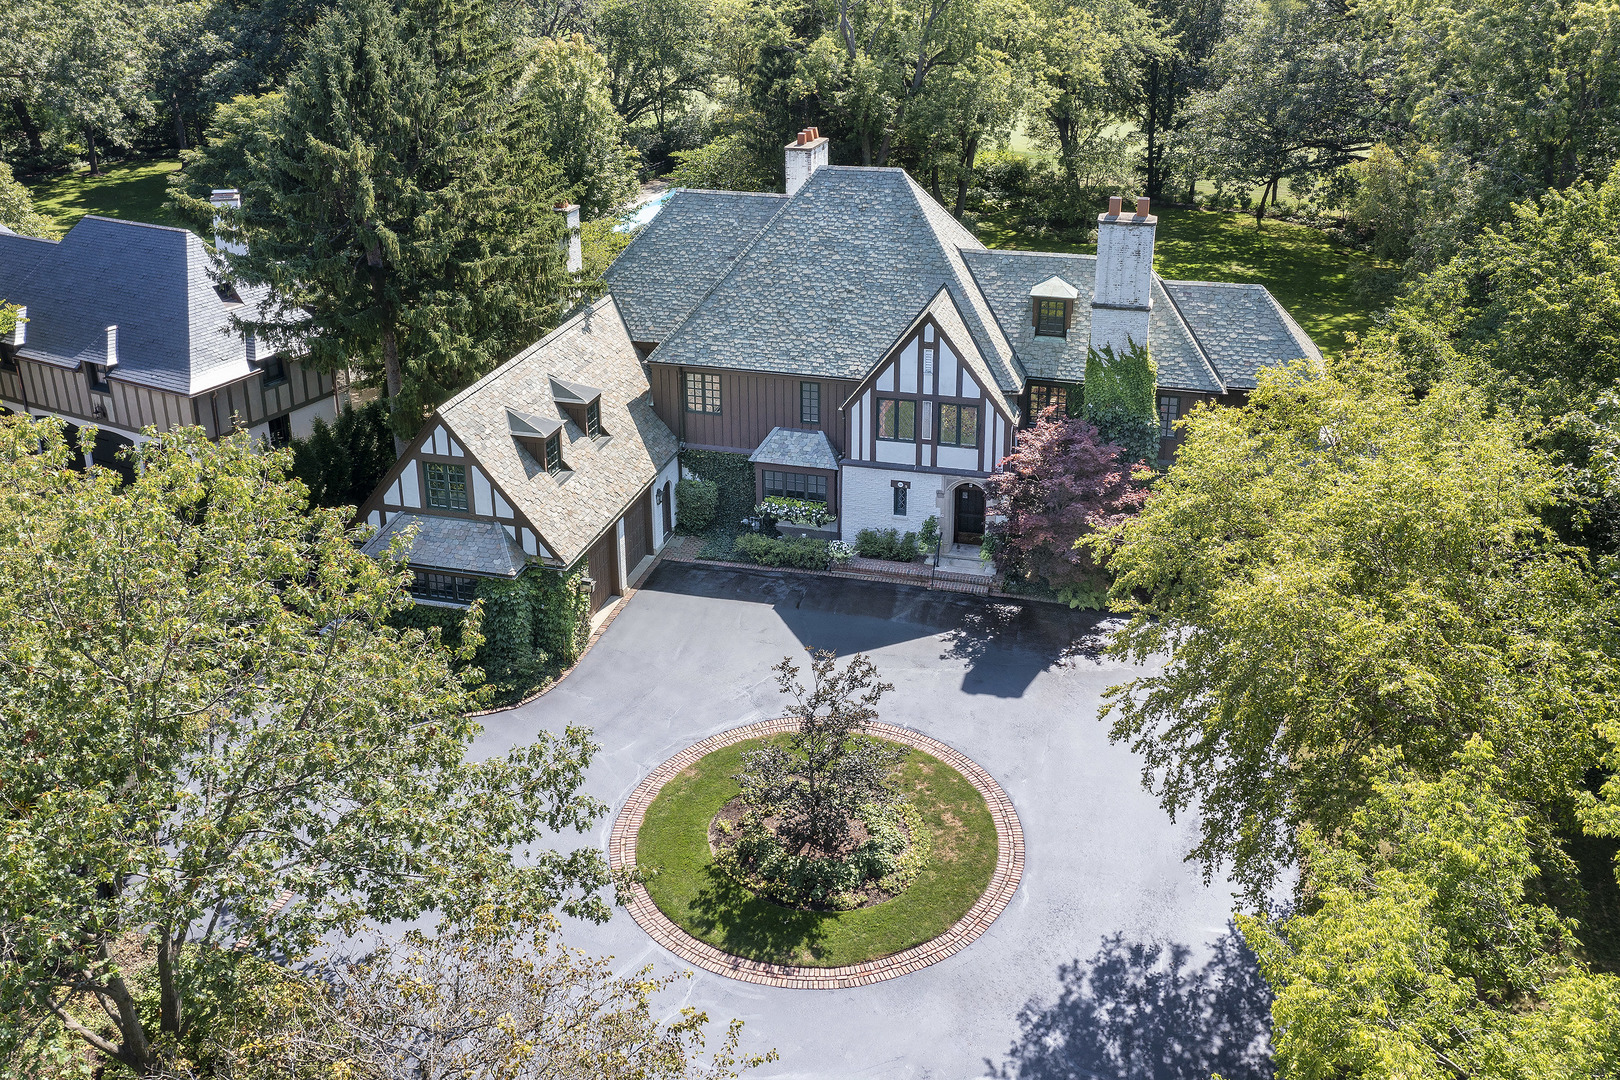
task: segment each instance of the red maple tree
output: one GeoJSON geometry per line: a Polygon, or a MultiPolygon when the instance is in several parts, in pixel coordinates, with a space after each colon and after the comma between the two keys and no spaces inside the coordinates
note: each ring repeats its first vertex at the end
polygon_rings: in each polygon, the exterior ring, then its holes
{"type": "Polygon", "coordinates": [[[1150,471],[1126,462],[1118,444],[1104,440],[1094,425],[1083,419],[1066,417],[1054,406],[1044,411],[1031,429],[1020,433],[1016,449],[1001,462],[1002,471],[987,479],[987,533],[1002,569],[1044,581],[1059,593],[1106,588],[1106,578],[1088,551],[1076,543],[1085,535],[1118,523],[1138,510],[1148,495],[1145,480],[1150,471]]]}

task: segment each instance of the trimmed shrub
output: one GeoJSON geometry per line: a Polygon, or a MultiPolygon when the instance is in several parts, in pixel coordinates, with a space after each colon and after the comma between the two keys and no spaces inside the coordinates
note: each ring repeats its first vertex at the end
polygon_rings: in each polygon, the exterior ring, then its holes
{"type": "Polygon", "coordinates": [[[731,552],[734,538],[745,529],[743,519],[751,517],[755,503],[754,466],[745,455],[725,451],[682,450],[680,458],[683,471],[715,484],[718,490],[718,505],[712,523],[704,528],[688,530],[702,535],[705,539],[698,555],[707,558],[727,558],[731,552]]]}
{"type": "Polygon", "coordinates": [[[684,531],[697,534],[708,528],[713,522],[718,508],[719,498],[718,486],[714,482],[700,479],[682,479],[677,482],[676,494],[680,528],[684,531]]]}
{"type": "Polygon", "coordinates": [[[826,570],[831,562],[828,541],[806,538],[789,540],[775,539],[758,534],[746,533],[737,537],[732,551],[737,558],[771,567],[788,567],[813,570],[826,570]]]}
{"type": "Polygon", "coordinates": [[[855,553],[863,557],[902,562],[914,562],[919,557],[921,550],[916,532],[907,532],[903,535],[893,528],[881,530],[868,528],[857,531],[855,542],[855,553]]]}

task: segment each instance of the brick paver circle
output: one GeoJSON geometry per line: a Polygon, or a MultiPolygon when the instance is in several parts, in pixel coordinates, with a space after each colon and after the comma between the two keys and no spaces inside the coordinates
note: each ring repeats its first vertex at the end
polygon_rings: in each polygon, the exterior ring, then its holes
{"type": "MultiPolygon", "coordinates": [[[[812,967],[766,963],[735,957],[688,934],[657,907],[642,884],[633,885],[629,911],[637,923],[653,940],[683,960],[711,972],[745,982],[797,989],[838,989],[860,986],[900,977],[956,954],[980,936],[1008,905],[1018,887],[1024,864],[1024,844],[1020,822],[1006,793],[982,767],[952,747],[920,733],[890,724],[874,723],[867,728],[871,734],[918,749],[947,763],[970,781],[983,797],[994,821],[998,845],[997,862],[989,884],[974,906],[941,936],[886,957],[857,964],[834,967],[812,967]]],[[[647,809],[667,782],[692,764],[718,749],[744,741],[792,731],[796,722],[785,718],[758,722],[723,732],[690,746],[658,767],[635,788],[615,821],[609,843],[609,863],[615,869],[635,867],[637,836],[647,809]]]]}

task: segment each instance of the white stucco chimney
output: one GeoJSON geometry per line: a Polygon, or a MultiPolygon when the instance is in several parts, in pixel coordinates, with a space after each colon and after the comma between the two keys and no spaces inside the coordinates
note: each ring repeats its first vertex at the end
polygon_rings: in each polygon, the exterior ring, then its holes
{"type": "Polygon", "coordinates": [[[106,326],[106,354],[105,367],[110,369],[118,364],[117,333],[118,329],[117,324],[106,326]]]}
{"type": "Polygon", "coordinates": [[[15,347],[24,345],[26,341],[27,305],[18,305],[16,312],[16,321],[14,326],[7,336],[7,343],[15,347]]]}
{"type": "Polygon", "coordinates": [[[815,170],[828,165],[829,141],[826,137],[821,137],[817,128],[812,127],[803,130],[796,137],[796,141],[786,145],[786,192],[790,197],[803,187],[815,170]]]}
{"type": "Polygon", "coordinates": [[[215,222],[215,247],[217,251],[238,255],[245,254],[246,250],[245,246],[238,243],[225,241],[220,230],[222,211],[238,211],[241,207],[241,197],[238,189],[212,189],[210,201],[216,209],[215,222]]]}
{"type": "Polygon", "coordinates": [[[583,267],[580,208],[577,204],[567,203],[556,204],[555,211],[564,218],[566,225],[566,238],[559,246],[566,246],[566,269],[569,274],[579,274],[583,267]]]}
{"type": "Polygon", "coordinates": [[[1148,198],[1137,199],[1134,216],[1124,211],[1121,197],[1111,197],[1108,210],[1098,218],[1098,249],[1091,317],[1090,348],[1099,351],[1108,346],[1117,356],[1128,352],[1132,344],[1147,346],[1151,305],[1152,264],[1157,218],[1151,214],[1148,198]]]}

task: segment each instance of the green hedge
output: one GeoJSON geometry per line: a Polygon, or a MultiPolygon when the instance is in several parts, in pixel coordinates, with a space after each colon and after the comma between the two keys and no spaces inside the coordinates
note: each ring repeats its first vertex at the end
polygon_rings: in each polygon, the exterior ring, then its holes
{"type": "Polygon", "coordinates": [[[718,485],[711,481],[699,479],[685,478],[679,480],[676,489],[678,512],[678,525],[681,531],[695,535],[700,535],[713,524],[718,507],[718,485]]]}
{"type": "Polygon", "coordinates": [[[683,471],[716,484],[718,497],[715,518],[703,532],[704,543],[698,554],[706,558],[724,558],[731,554],[733,542],[747,527],[742,524],[743,519],[752,516],[754,505],[754,467],[745,454],[685,449],[679,453],[683,471]]]}
{"type": "MultiPolygon", "coordinates": [[[[488,705],[512,704],[542,687],[577,660],[590,636],[590,597],[582,565],[566,573],[534,566],[513,580],[481,579],[474,594],[484,605],[482,632],[485,640],[471,663],[484,673],[488,705]]],[[[417,603],[389,617],[394,626],[423,629],[439,628],[444,642],[453,647],[460,643],[465,610],[417,603]]]]}
{"type": "Polygon", "coordinates": [[[894,528],[882,530],[867,528],[857,532],[854,544],[856,554],[862,557],[902,562],[913,562],[920,556],[921,550],[917,534],[912,532],[901,534],[894,528]]]}
{"type": "Polygon", "coordinates": [[[733,552],[734,557],[772,567],[789,567],[814,570],[826,570],[831,562],[828,541],[810,538],[787,540],[770,538],[756,533],[743,533],[735,538],[733,552]]]}

